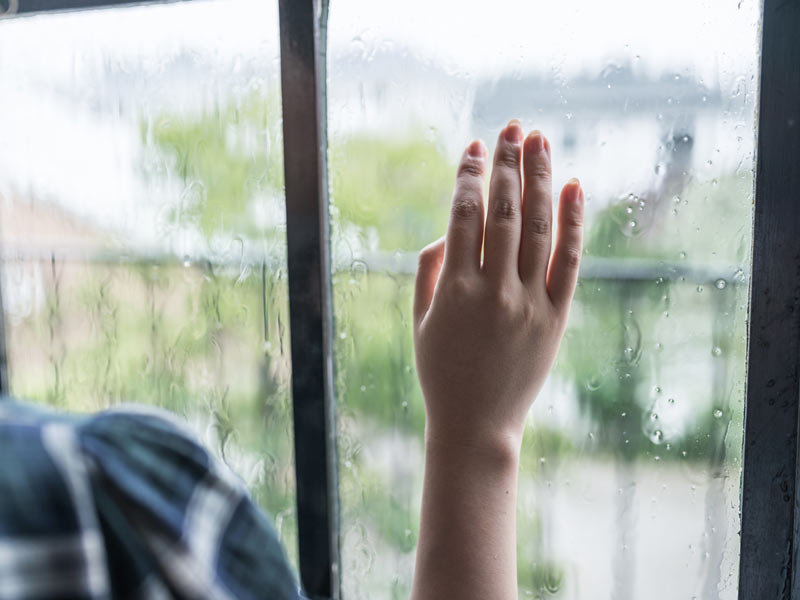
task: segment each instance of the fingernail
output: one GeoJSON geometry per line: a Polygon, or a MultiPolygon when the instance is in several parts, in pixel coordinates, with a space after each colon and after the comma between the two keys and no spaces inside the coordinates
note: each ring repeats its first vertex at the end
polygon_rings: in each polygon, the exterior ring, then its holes
{"type": "Polygon", "coordinates": [[[467,152],[470,157],[475,158],[484,158],[485,154],[483,143],[479,140],[474,140],[468,147],[467,152]]]}
{"type": "Polygon", "coordinates": [[[527,147],[528,151],[532,153],[541,153],[544,149],[544,138],[539,130],[535,130],[528,135],[527,147]]]}
{"type": "Polygon", "coordinates": [[[512,119],[506,127],[504,135],[506,141],[516,144],[520,144],[522,140],[522,131],[520,121],[517,119],[512,119]]]}
{"type": "Polygon", "coordinates": [[[578,178],[572,177],[568,182],[569,189],[568,190],[568,197],[570,201],[575,202],[580,202],[582,198],[582,190],[578,178]]]}

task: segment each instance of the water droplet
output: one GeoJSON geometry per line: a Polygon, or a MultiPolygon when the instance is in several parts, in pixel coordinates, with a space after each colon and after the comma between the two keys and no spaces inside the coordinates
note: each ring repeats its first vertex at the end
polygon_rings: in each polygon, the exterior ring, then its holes
{"type": "Polygon", "coordinates": [[[698,285],[696,289],[696,290],[698,293],[702,293],[704,291],[704,287],[702,285],[698,285]]]}
{"type": "Polygon", "coordinates": [[[539,463],[541,464],[545,464],[546,462],[546,458],[544,457],[540,457],[539,459],[539,463]]]}
{"type": "Polygon", "coordinates": [[[725,279],[720,278],[714,282],[717,289],[724,289],[727,285],[727,283],[725,279]]]}
{"type": "Polygon", "coordinates": [[[599,376],[595,375],[586,381],[586,386],[587,390],[591,391],[595,391],[599,389],[601,385],[601,380],[599,376]]]}
{"type": "Polygon", "coordinates": [[[713,413],[714,418],[720,419],[723,415],[723,411],[720,409],[715,409],[713,413]]]}
{"type": "Polygon", "coordinates": [[[667,399],[668,404],[674,405],[673,404],[675,403],[675,399],[671,397],[667,399]]]}
{"type": "Polygon", "coordinates": [[[655,386],[654,388],[654,392],[657,394],[659,394],[663,391],[662,390],[660,386],[655,386]]]}
{"type": "Polygon", "coordinates": [[[655,430],[651,435],[651,440],[654,444],[659,445],[663,442],[663,432],[660,430],[655,430]]]}
{"type": "Polygon", "coordinates": [[[716,346],[712,348],[712,355],[715,356],[720,356],[722,353],[722,349],[718,346],[716,346]]]}
{"type": "Polygon", "coordinates": [[[658,414],[654,412],[651,412],[649,417],[651,421],[657,421],[659,418],[658,414]]]}
{"type": "Polygon", "coordinates": [[[679,254],[679,256],[681,259],[685,259],[687,258],[687,254],[685,251],[681,251],[679,254]]]}

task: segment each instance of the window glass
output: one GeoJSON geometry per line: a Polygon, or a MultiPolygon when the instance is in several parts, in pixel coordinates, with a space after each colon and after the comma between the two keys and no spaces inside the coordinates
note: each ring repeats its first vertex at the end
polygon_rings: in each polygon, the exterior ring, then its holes
{"type": "Polygon", "coordinates": [[[2,247],[2,288],[12,394],[74,411],[89,411],[124,402],[150,403],[184,414],[198,433],[244,480],[259,503],[271,513],[292,560],[296,560],[296,537],[282,159],[277,3],[235,0],[135,7],[24,17],[0,21],[0,228],[2,247]]]}
{"type": "Polygon", "coordinates": [[[340,0],[330,6],[328,92],[331,179],[344,590],[349,598],[407,598],[411,583],[422,480],[424,409],[415,374],[411,329],[411,298],[417,250],[444,233],[458,156],[470,140],[481,136],[492,150],[498,133],[511,117],[521,118],[525,130],[540,128],[551,141],[556,187],[577,175],[587,193],[586,245],[581,277],[565,339],[552,374],[531,411],[523,447],[518,516],[518,566],[520,598],[733,599],[737,595],[740,468],[754,154],[759,5],[755,1],[654,3],[623,0],[604,2],[406,2],[392,10],[368,0],[340,0]]]}

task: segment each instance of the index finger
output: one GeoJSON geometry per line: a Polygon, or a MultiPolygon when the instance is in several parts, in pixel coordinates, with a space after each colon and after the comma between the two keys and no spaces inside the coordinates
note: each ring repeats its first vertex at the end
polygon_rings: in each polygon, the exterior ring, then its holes
{"type": "Polygon", "coordinates": [[[451,207],[450,218],[446,235],[444,263],[443,272],[474,272],[479,270],[481,250],[483,238],[483,184],[485,175],[486,149],[481,140],[475,140],[468,147],[463,154],[459,165],[451,207]]]}

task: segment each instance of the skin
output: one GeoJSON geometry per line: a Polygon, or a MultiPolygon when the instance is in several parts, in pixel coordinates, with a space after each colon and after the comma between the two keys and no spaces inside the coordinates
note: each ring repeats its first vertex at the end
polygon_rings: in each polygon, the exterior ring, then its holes
{"type": "Polygon", "coordinates": [[[446,236],[420,251],[414,302],[414,337],[417,369],[426,407],[425,468],[420,530],[412,594],[412,600],[455,598],[462,600],[516,599],[516,498],[520,451],[526,415],[551,368],[567,322],[582,250],[584,198],[578,179],[571,179],[562,189],[558,204],[558,235],[552,245],[553,213],[550,144],[538,130],[525,137],[518,121],[513,120],[500,132],[492,165],[488,206],[484,219],[483,183],[489,169],[486,147],[479,139],[470,144],[460,160],[446,236]]]}

